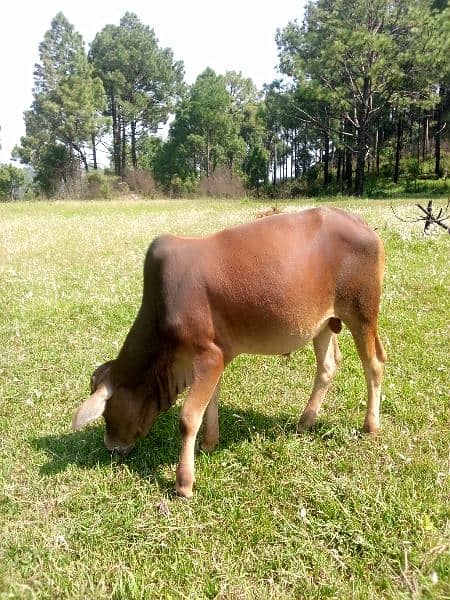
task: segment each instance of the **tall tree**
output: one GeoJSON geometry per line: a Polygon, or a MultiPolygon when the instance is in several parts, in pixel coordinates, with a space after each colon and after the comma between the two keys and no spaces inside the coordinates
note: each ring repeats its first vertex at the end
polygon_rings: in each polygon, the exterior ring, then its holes
{"type": "Polygon", "coordinates": [[[450,52],[450,10],[448,4],[448,0],[434,0],[433,7],[437,12],[437,16],[440,27],[440,40],[443,47],[442,56],[446,58],[441,62],[439,69],[439,101],[436,107],[435,147],[435,173],[439,178],[443,173],[441,162],[441,141],[443,133],[447,127],[447,123],[444,117],[445,113],[450,109],[450,62],[448,59],[450,52]]]}
{"type": "Polygon", "coordinates": [[[21,145],[14,152],[24,162],[30,164],[37,169],[40,161],[50,147],[61,144],[66,148],[73,168],[78,160],[88,169],[88,158],[89,146],[98,129],[104,125],[101,113],[104,107],[104,93],[102,83],[99,79],[92,76],[92,68],[89,64],[82,39],[62,13],[58,13],[51,23],[51,27],[45,34],[43,42],[39,46],[40,63],[35,66],[34,78],[33,101],[31,108],[25,112],[26,135],[21,141],[21,145]]]}
{"type": "Polygon", "coordinates": [[[226,81],[224,77],[215,73],[212,69],[207,68],[197,79],[190,91],[189,98],[189,118],[190,136],[196,136],[195,143],[199,159],[199,167],[208,177],[216,167],[224,158],[226,153],[237,137],[237,128],[232,118],[232,98],[226,87],[226,81]]]}
{"type": "Polygon", "coordinates": [[[238,155],[242,160],[245,150],[245,143],[239,135],[239,123],[233,120],[232,103],[232,98],[227,88],[224,76],[218,75],[208,67],[197,79],[191,87],[176,113],[175,119],[169,131],[169,137],[162,152],[168,161],[167,168],[172,175],[178,175],[183,179],[187,177],[194,177],[203,174],[209,177],[217,166],[232,163],[238,155]],[[169,147],[171,156],[165,153],[169,147]]]}
{"type": "Polygon", "coordinates": [[[115,170],[117,175],[123,175],[126,165],[128,144],[130,148],[131,163],[134,169],[138,164],[139,140],[154,132],[165,123],[180,97],[184,87],[183,80],[184,71],[182,62],[174,60],[172,51],[168,48],[161,48],[153,30],[143,24],[135,14],[127,12],[120,21],[119,26],[107,25],[95,38],[91,46],[90,55],[96,73],[102,80],[108,97],[108,112],[113,124],[113,144],[112,151],[115,170]]]}
{"type": "Polygon", "coordinates": [[[269,168],[271,171],[273,184],[276,185],[277,181],[277,175],[280,162],[280,157],[282,154],[282,143],[283,121],[286,111],[286,102],[287,96],[279,80],[275,80],[270,84],[265,87],[264,109],[263,113],[265,122],[266,132],[266,144],[269,156],[269,168]]]}
{"type": "Polygon", "coordinates": [[[368,4],[363,0],[356,0],[349,4],[347,0],[318,0],[308,4],[303,25],[293,22],[277,34],[281,68],[284,72],[300,81],[306,79],[314,84],[335,112],[341,115],[347,125],[345,131],[353,136],[352,148],[356,163],[354,192],[360,196],[363,192],[364,172],[366,159],[371,146],[369,138],[374,124],[380,114],[387,106],[414,101],[434,100],[435,67],[442,52],[436,28],[436,20],[428,2],[423,0],[376,0],[368,4]]]}

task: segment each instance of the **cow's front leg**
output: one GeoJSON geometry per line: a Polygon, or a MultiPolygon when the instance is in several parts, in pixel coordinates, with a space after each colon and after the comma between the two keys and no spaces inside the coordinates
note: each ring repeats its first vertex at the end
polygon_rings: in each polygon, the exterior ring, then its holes
{"type": "Polygon", "coordinates": [[[176,475],[176,494],[188,498],[192,497],[195,480],[194,459],[196,437],[202,422],[203,415],[213,395],[224,368],[223,354],[217,346],[211,345],[208,349],[203,351],[196,356],[193,362],[193,380],[190,391],[183,406],[180,419],[180,429],[182,437],[182,447],[180,461],[176,475]]]}

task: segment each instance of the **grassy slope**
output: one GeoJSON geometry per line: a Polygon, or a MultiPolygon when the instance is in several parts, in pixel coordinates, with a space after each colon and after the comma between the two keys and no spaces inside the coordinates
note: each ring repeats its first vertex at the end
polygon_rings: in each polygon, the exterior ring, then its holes
{"type": "MultiPolygon", "coordinates": [[[[251,203],[166,202],[17,204],[0,206],[0,343],[0,597],[99,598],[410,598],[449,598],[449,331],[449,237],[444,233],[424,240],[417,227],[396,221],[385,201],[343,201],[338,204],[358,210],[378,229],[386,244],[388,265],[380,326],[389,356],[384,388],[382,435],[369,439],[358,435],[364,412],[365,392],[361,370],[348,331],[339,335],[344,360],[315,431],[295,436],[296,421],[310,389],[314,371],[313,352],[308,347],[288,360],[277,357],[240,357],[227,369],[222,390],[220,449],[197,458],[197,493],[190,503],[171,497],[179,444],[176,408],[164,416],[132,455],[123,461],[112,459],[102,446],[102,423],[74,435],[70,430],[71,414],[88,392],[88,378],[95,365],[115,355],[140,303],[142,258],[147,245],[156,234],[168,231],[196,235],[253,218],[262,207],[251,203]]],[[[404,217],[411,211],[400,201],[396,208],[404,217]]]]}

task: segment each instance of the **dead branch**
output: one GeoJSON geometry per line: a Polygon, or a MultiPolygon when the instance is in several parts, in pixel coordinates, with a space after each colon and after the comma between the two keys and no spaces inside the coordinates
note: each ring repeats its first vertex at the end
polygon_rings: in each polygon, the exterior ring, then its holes
{"type": "Polygon", "coordinates": [[[421,216],[417,218],[413,218],[405,219],[397,215],[391,202],[390,207],[395,217],[399,220],[406,223],[415,223],[421,221],[425,221],[424,229],[424,233],[427,233],[431,225],[434,224],[439,226],[444,229],[450,234],[450,227],[443,222],[447,221],[450,217],[448,210],[450,203],[450,198],[444,210],[441,206],[436,216],[433,212],[432,200],[429,201],[425,209],[421,204],[417,203],[416,205],[422,212],[426,216],[421,216]]]}

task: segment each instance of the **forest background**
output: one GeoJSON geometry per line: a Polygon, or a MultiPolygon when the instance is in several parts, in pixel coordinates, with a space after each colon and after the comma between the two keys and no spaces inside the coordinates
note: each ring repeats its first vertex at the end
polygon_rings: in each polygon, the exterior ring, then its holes
{"type": "Polygon", "coordinates": [[[307,4],[302,19],[291,21],[276,32],[280,77],[258,89],[252,80],[236,70],[220,74],[207,67],[190,86],[185,81],[183,62],[175,59],[172,49],[161,46],[154,30],[129,11],[123,15],[118,25],[108,25],[96,34],[89,48],[61,11],[55,16],[39,47],[39,62],[35,67],[32,105],[24,114],[26,132],[13,151],[13,158],[24,166],[0,165],[0,197],[5,200],[27,197],[96,198],[131,195],[180,197],[193,196],[241,197],[248,195],[283,198],[340,194],[376,197],[415,195],[441,195],[449,193],[450,148],[447,124],[450,110],[450,15],[447,1],[378,0],[369,4],[360,0],[317,0],[307,4]],[[99,151],[108,157],[106,163],[98,159],[99,151]]]}

